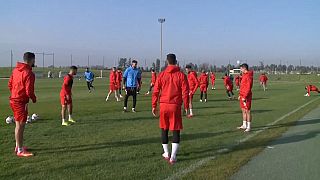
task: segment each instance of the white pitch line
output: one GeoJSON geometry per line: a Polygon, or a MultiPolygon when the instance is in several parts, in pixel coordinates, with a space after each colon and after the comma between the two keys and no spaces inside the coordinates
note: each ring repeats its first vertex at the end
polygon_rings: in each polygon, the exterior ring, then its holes
{"type": "MultiPolygon", "coordinates": [[[[213,153],[213,155],[202,159],[192,164],[188,167],[166,178],[165,180],[171,180],[178,179],[190,173],[199,168],[211,160],[215,159],[216,158],[216,154],[223,153],[230,151],[230,149],[228,148],[222,148],[224,149],[220,149],[213,153]]],[[[238,141],[239,142],[235,144],[230,147],[234,147],[240,144],[241,143],[245,142],[254,137],[260,133],[270,128],[270,126],[274,125],[280,121],[291,115],[295,113],[301,109],[314,102],[320,98],[316,98],[302,105],[288,113],[282,116],[271,123],[268,124],[263,128],[257,131],[255,131],[244,138],[238,141]]]]}

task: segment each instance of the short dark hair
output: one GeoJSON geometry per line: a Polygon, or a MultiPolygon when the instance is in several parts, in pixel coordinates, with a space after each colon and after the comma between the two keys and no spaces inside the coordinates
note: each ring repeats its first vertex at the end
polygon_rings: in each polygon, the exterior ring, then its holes
{"type": "Polygon", "coordinates": [[[189,65],[186,65],[187,70],[188,69],[191,69],[192,68],[191,65],[187,64],[189,65]]]}
{"type": "Polygon", "coordinates": [[[117,68],[116,67],[112,67],[112,69],[116,70],[117,68]]]}
{"type": "Polygon", "coordinates": [[[26,62],[30,62],[30,61],[35,59],[35,54],[31,52],[25,52],[23,58],[24,61],[26,62]]]}
{"type": "Polygon", "coordinates": [[[76,70],[79,69],[75,66],[72,66],[71,65],[70,70],[76,70]]]}
{"type": "Polygon", "coordinates": [[[248,64],[244,63],[240,65],[240,67],[245,68],[247,71],[249,68],[248,64]]]}
{"type": "Polygon", "coordinates": [[[151,72],[155,72],[155,69],[153,68],[152,67],[151,72]]]}
{"type": "Polygon", "coordinates": [[[136,63],[137,64],[138,63],[137,60],[133,60],[132,63],[136,63]]]}
{"type": "Polygon", "coordinates": [[[122,70],[119,66],[117,69],[118,70],[122,70]]]}
{"type": "Polygon", "coordinates": [[[176,55],[174,54],[168,54],[167,56],[167,60],[170,65],[176,65],[177,64],[176,55]]]}

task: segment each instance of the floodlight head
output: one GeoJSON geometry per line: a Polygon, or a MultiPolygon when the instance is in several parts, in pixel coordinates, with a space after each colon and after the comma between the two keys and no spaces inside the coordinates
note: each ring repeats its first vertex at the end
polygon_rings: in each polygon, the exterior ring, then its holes
{"type": "Polygon", "coordinates": [[[160,23],[164,23],[165,21],[165,19],[163,18],[159,18],[158,21],[160,23]]]}

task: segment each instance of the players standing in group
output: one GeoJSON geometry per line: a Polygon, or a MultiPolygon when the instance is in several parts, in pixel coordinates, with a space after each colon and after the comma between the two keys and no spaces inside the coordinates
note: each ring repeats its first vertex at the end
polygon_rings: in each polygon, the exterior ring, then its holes
{"type": "Polygon", "coordinates": [[[94,90],[93,82],[94,80],[94,74],[93,72],[88,69],[90,68],[86,68],[86,70],[84,74],[85,80],[86,78],[87,86],[89,93],[91,93],[91,90],[94,90]]]}
{"type": "Polygon", "coordinates": [[[110,71],[109,80],[109,91],[106,98],[106,101],[108,101],[111,94],[114,92],[116,100],[118,103],[120,100],[119,96],[118,98],[118,93],[117,80],[116,67],[113,67],[111,73],[110,71]]]}
{"type": "Polygon", "coordinates": [[[189,118],[193,117],[194,113],[193,115],[193,102],[192,104],[194,94],[196,93],[198,86],[199,88],[199,83],[198,81],[196,72],[192,70],[192,69],[191,65],[186,65],[186,71],[188,75],[187,74],[188,79],[189,89],[190,89],[189,94],[189,114],[188,116],[189,118]]]}
{"type": "Polygon", "coordinates": [[[180,138],[180,131],[183,127],[181,109],[182,103],[184,103],[184,108],[186,112],[189,107],[189,90],[188,81],[186,75],[180,71],[180,68],[176,65],[177,63],[176,56],[173,54],[167,54],[167,61],[168,65],[164,71],[160,73],[158,78],[155,84],[154,89],[152,96],[152,114],[156,117],[156,110],[158,102],[159,100],[160,104],[160,115],[159,126],[161,129],[162,145],[164,152],[161,156],[166,160],[171,164],[175,164],[177,161],[177,153],[179,148],[180,138]],[[169,153],[168,142],[169,142],[168,135],[169,130],[173,132],[173,136],[171,154],[169,153]]]}
{"type": "Polygon", "coordinates": [[[259,78],[260,84],[264,91],[268,90],[267,89],[267,84],[268,78],[265,73],[262,73],[259,78]]]}
{"type": "Polygon", "coordinates": [[[230,78],[226,72],[225,75],[223,78],[224,82],[224,87],[225,85],[227,95],[230,100],[233,99],[234,99],[233,87],[233,83],[231,79],[230,78]]]}
{"type": "Polygon", "coordinates": [[[240,65],[240,69],[242,73],[242,78],[240,88],[239,95],[238,99],[240,103],[240,107],[242,111],[243,122],[242,126],[238,127],[238,129],[245,130],[245,132],[250,132],[251,128],[251,123],[252,119],[251,112],[252,94],[253,78],[253,71],[250,71],[248,65],[248,64],[243,63],[245,64],[240,65]]]}
{"type": "Polygon", "coordinates": [[[36,103],[37,99],[34,92],[35,75],[32,71],[32,67],[34,67],[35,63],[35,54],[30,52],[25,52],[23,58],[24,62],[17,62],[17,66],[13,71],[10,77],[8,85],[10,92],[10,105],[12,109],[14,116],[16,126],[15,129],[15,138],[16,142],[15,151],[16,155],[20,157],[29,157],[34,155],[26,150],[28,149],[23,146],[25,125],[27,120],[28,112],[28,107],[29,99],[31,99],[33,103],[36,103]]]}
{"type": "Polygon", "coordinates": [[[200,94],[200,102],[203,102],[203,94],[204,96],[204,102],[207,102],[207,91],[209,83],[208,80],[208,76],[206,72],[204,71],[206,70],[202,70],[202,72],[200,76],[199,77],[200,94]]]}
{"type": "Polygon", "coordinates": [[[116,72],[116,82],[118,90],[119,97],[121,98],[123,97],[122,94],[122,80],[123,78],[121,68],[118,68],[116,72]]]}
{"type": "Polygon", "coordinates": [[[154,87],[157,77],[157,75],[154,69],[152,67],[151,72],[151,81],[149,89],[146,93],[145,95],[149,95],[149,94],[152,90],[153,86],[154,87]]]}
{"type": "Polygon", "coordinates": [[[69,72],[64,78],[64,79],[60,93],[61,107],[62,107],[61,112],[62,122],[62,126],[68,126],[71,124],[68,122],[74,123],[76,123],[75,122],[72,117],[73,107],[72,98],[72,94],[73,78],[77,73],[77,67],[75,66],[71,66],[69,72]],[[66,121],[66,112],[68,109],[68,121],[66,121]]]}
{"type": "Polygon", "coordinates": [[[126,93],[124,101],[124,106],[123,111],[126,112],[127,112],[127,105],[129,96],[131,96],[133,97],[133,101],[132,112],[136,112],[137,93],[139,91],[141,84],[141,72],[137,67],[138,62],[135,60],[133,60],[131,66],[126,69],[123,75],[123,89],[125,89],[126,93]]]}
{"type": "Polygon", "coordinates": [[[214,72],[211,72],[210,75],[211,82],[212,90],[215,90],[215,83],[216,77],[214,72]]]}

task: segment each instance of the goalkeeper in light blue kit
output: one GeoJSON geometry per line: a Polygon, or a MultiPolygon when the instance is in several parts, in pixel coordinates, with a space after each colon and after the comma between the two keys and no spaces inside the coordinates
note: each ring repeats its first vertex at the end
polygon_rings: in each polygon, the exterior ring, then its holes
{"type": "Polygon", "coordinates": [[[89,92],[90,94],[92,89],[93,91],[94,89],[93,83],[94,79],[94,73],[89,70],[89,68],[86,68],[86,70],[84,74],[85,80],[86,78],[87,85],[89,92]]]}

